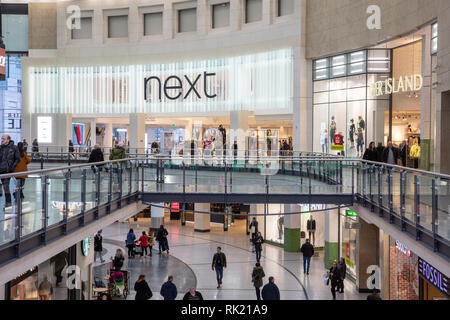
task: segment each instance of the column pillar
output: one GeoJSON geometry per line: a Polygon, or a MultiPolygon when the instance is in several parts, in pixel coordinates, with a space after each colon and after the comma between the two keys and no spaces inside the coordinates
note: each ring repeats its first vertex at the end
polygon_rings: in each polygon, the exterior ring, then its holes
{"type": "MultiPolygon", "coordinates": [[[[72,137],[72,114],[58,114],[52,117],[52,130],[53,140],[52,138],[53,143],[52,144],[56,146],[68,147],[68,142],[72,137]]],[[[36,127],[36,134],[37,132],[37,125],[36,127]]]]}
{"type": "MultiPolygon", "coordinates": [[[[299,214],[293,215],[287,214],[289,215],[284,215],[284,251],[289,252],[300,252],[300,237],[301,215],[299,214]]],[[[296,204],[284,204],[284,213],[296,212],[300,212],[301,210],[300,206],[296,204]]]]}
{"type": "MultiPolygon", "coordinates": [[[[293,151],[312,151],[312,139],[313,129],[312,125],[313,121],[312,102],[312,62],[305,59],[305,47],[295,47],[293,51],[294,55],[293,94],[292,109],[293,107],[293,151]]],[[[316,129],[315,134],[320,134],[320,130],[316,129]]]]}
{"type": "Polygon", "coordinates": [[[154,229],[158,229],[160,226],[164,224],[164,208],[161,206],[164,206],[164,203],[156,203],[159,207],[151,206],[151,215],[150,228],[154,229]]]}
{"type": "Polygon", "coordinates": [[[431,38],[428,34],[422,37],[422,64],[423,86],[421,90],[420,101],[421,101],[420,124],[420,150],[421,148],[419,163],[420,169],[430,171],[431,145],[431,119],[432,115],[431,106],[432,75],[430,54],[431,52],[431,38]]]}
{"type": "MultiPolygon", "coordinates": [[[[199,232],[209,232],[210,230],[210,214],[200,213],[195,212],[194,215],[194,231],[199,232]]],[[[210,212],[210,204],[208,203],[195,203],[194,206],[194,210],[209,212],[210,212]]]]}
{"type": "Polygon", "coordinates": [[[231,111],[230,114],[230,126],[229,143],[231,150],[231,154],[233,154],[233,148],[234,142],[236,139],[238,148],[237,157],[244,157],[247,149],[247,139],[248,121],[249,111],[231,111]]]}
{"type": "Polygon", "coordinates": [[[192,119],[188,119],[185,125],[185,135],[184,140],[186,141],[190,141],[194,138],[192,138],[193,134],[193,123],[192,119]]]}
{"type": "Polygon", "coordinates": [[[134,114],[130,114],[129,117],[130,122],[128,131],[130,136],[128,137],[130,149],[145,149],[145,131],[146,127],[145,123],[146,113],[136,113],[134,114]]]}
{"type": "Polygon", "coordinates": [[[105,127],[105,139],[103,143],[105,148],[112,148],[112,123],[107,123],[105,127]]]}
{"type": "Polygon", "coordinates": [[[384,230],[379,230],[379,250],[381,278],[381,283],[380,281],[381,287],[379,288],[381,291],[381,298],[384,300],[389,300],[390,295],[389,290],[390,292],[390,264],[389,266],[390,253],[389,234],[383,231],[384,230]]]}
{"type": "Polygon", "coordinates": [[[90,146],[95,146],[97,144],[96,137],[96,119],[91,119],[90,122],[90,142],[91,140],[90,146]]]}
{"type": "MultiPolygon", "coordinates": [[[[367,292],[372,288],[368,288],[367,281],[370,275],[367,272],[368,267],[373,265],[378,266],[379,240],[379,230],[376,226],[366,222],[360,218],[359,221],[361,225],[360,229],[357,230],[356,237],[356,286],[359,292],[367,292]]],[[[375,286],[380,290],[380,282],[375,286]]]]}
{"type": "Polygon", "coordinates": [[[324,212],[325,216],[324,245],[324,264],[327,269],[331,268],[333,260],[337,261],[339,257],[338,247],[338,221],[339,217],[337,208],[334,210],[329,210],[324,212]]]}

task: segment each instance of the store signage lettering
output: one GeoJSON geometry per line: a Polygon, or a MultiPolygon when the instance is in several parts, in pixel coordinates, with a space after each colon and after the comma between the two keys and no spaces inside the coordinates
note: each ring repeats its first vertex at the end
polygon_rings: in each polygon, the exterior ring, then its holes
{"type": "Polygon", "coordinates": [[[423,276],[425,279],[442,292],[448,295],[448,278],[443,274],[431,265],[421,258],[419,256],[418,263],[418,268],[419,274],[423,276]]]}
{"type": "Polygon", "coordinates": [[[91,244],[91,239],[92,238],[88,237],[83,240],[82,241],[82,252],[84,256],[88,256],[90,250],[91,244]]]}
{"type": "Polygon", "coordinates": [[[395,244],[397,249],[409,257],[411,257],[411,254],[410,249],[409,249],[403,244],[397,240],[396,239],[395,244]]]}
{"type": "Polygon", "coordinates": [[[6,57],[5,50],[4,48],[0,48],[0,75],[5,75],[6,73],[6,57]]]}
{"type": "Polygon", "coordinates": [[[152,82],[156,82],[158,87],[158,94],[159,100],[162,100],[162,93],[164,90],[164,95],[167,99],[172,100],[176,100],[182,97],[185,99],[192,94],[196,95],[198,99],[202,98],[201,92],[198,91],[197,84],[203,76],[203,92],[206,97],[210,99],[215,98],[218,94],[211,94],[207,89],[208,78],[216,75],[216,73],[209,73],[205,71],[203,74],[199,74],[194,78],[191,79],[188,75],[184,75],[184,79],[188,82],[188,88],[184,88],[182,79],[178,76],[172,75],[166,78],[164,82],[162,81],[160,77],[154,76],[144,78],[144,98],[146,101],[150,100],[151,94],[149,84],[151,85],[152,82]],[[168,84],[171,80],[177,84],[168,84]],[[185,93],[183,97],[183,92],[187,92],[185,93]],[[146,95],[148,91],[149,95],[146,95]]]}
{"type": "Polygon", "coordinates": [[[372,97],[376,97],[381,96],[387,94],[391,94],[400,92],[419,91],[423,88],[423,79],[422,75],[416,74],[409,76],[401,77],[398,79],[393,78],[389,78],[383,81],[378,81],[371,85],[371,93],[372,97]]]}

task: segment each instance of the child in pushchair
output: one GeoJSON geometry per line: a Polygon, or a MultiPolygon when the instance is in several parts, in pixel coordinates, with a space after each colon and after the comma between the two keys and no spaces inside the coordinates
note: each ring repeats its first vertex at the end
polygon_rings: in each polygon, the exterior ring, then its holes
{"type": "Polygon", "coordinates": [[[135,241],[134,250],[134,254],[135,256],[138,255],[142,257],[143,255],[143,250],[141,246],[139,241],[135,241]]]}

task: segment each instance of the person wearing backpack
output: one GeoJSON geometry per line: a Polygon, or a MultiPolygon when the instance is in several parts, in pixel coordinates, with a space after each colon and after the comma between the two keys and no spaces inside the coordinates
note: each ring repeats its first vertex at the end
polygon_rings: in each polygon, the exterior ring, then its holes
{"type": "Polygon", "coordinates": [[[257,262],[252,272],[252,281],[256,291],[257,300],[261,300],[261,288],[263,285],[263,279],[265,276],[264,270],[263,269],[259,262],[257,262]]]}
{"type": "Polygon", "coordinates": [[[146,277],[145,275],[141,274],[135,284],[134,289],[136,291],[135,300],[149,300],[153,295],[153,294],[148,284],[145,279],[146,277]]]}

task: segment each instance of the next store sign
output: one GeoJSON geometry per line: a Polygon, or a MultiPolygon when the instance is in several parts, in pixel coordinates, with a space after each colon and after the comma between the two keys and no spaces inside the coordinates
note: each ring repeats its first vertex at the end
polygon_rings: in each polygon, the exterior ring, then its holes
{"type": "Polygon", "coordinates": [[[438,270],[423,259],[419,257],[418,262],[418,268],[419,274],[423,277],[436,288],[448,296],[448,278],[438,270]]]}

